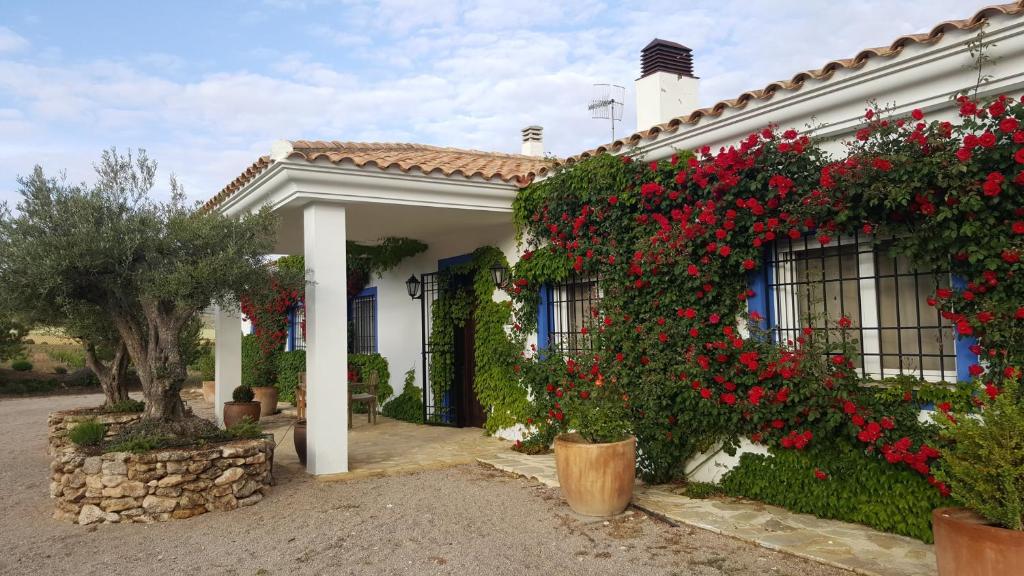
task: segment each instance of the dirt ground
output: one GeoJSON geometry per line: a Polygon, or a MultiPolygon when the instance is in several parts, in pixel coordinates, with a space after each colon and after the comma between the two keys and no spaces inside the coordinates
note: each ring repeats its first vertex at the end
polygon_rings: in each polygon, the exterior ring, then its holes
{"type": "Polygon", "coordinates": [[[47,493],[48,460],[45,452],[46,414],[53,410],[99,404],[99,395],[0,400],[0,505],[0,574],[7,575],[260,575],[341,574],[576,575],[623,574],[765,576],[847,576],[851,573],[771,551],[702,530],[671,526],[635,510],[607,522],[576,516],[563,504],[557,491],[474,465],[410,475],[349,482],[322,483],[307,476],[284,449],[275,465],[276,486],[271,496],[256,506],[160,524],[79,527],[51,519],[52,505],[47,493]]]}

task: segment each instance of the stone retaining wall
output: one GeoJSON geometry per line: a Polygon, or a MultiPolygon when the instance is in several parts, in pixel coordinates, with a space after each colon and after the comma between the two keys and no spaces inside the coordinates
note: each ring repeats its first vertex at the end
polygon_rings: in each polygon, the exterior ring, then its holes
{"type": "Polygon", "coordinates": [[[84,524],[126,522],[146,523],[187,518],[208,512],[229,510],[258,503],[270,490],[274,444],[271,438],[232,441],[218,446],[199,449],[166,449],[139,454],[116,452],[90,456],[72,447],[61,448],[52,454],[50,494],[56,501],[55,518],[84,524]]]}
{"type": "Polygon", "coordinates": [[[94,419],[106,426],[106,439],[116,437],[129,425],[139,420],[143,417],[143,412],[127,413],[108,413],[84,410],[70,410],[51,413],[48,418],[48,434],[50,455],[54,456],[63,450],[73,446],[67,435],[74,426],[83,421],[94,419]]]}

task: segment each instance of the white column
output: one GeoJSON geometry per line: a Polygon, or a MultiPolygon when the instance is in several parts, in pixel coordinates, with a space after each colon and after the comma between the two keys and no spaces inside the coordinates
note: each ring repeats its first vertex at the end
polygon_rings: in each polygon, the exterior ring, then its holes
{"type": "Polygon", "coordinates": [[[216,310],[215,323],[215,399],[214,403],[215,417],[218,424],[223,424],[223,409],[224,403],[231,400],[233,390],[241,384],[241,322],[240,313],[237,307],[225,309],[218,306],[216,310]]]}
{"type": "Polygon", "coordinates": [[[342,205],[314,203],[304,208],[304,252],[307,271],[306,303],[307,444],[307,472],[317,475],[348,472],[347,371],[347,283],[346,258],[346,210],[342,205]]]}

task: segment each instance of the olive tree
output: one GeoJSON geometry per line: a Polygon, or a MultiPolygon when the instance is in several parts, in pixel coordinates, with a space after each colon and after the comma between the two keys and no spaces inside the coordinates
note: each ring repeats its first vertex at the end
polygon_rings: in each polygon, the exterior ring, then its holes
{"type": "Polygon", "coordinates": [[[153,197],[157,164],[143,152],[122,154],[109,149],[95,166],[95,183],[69,185],[62,179],[49,178],[39,166],[27,177],[19,179],[21,198],[14,212],[5,207],[0,213],[0,279],[5,287],[68,312],[90,308],[101,311],[119,337],[137,371],[145,395],[147,417],[169,421],[179,419],[185,414],[180,395],[189,359],[187,336],[201,311],[212,303],[227,304],[238,301],[236,296],[266,281],[265,257],[273,245],[274,216],[267,208],[255,213],[234,217],[189,206],[172,176],[169,201],[153,197]]]}

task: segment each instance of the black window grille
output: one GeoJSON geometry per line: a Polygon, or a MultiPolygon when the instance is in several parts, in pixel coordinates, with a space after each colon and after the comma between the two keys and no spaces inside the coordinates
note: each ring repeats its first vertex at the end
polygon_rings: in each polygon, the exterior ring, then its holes
{"type": "Polygon", "coordinates": [[[950,287],[950,274],[946,271],[919,270],[903,256],[892,256],[891,243],[858,236],[840,238],[824,247],[813,237],[776,241],[772,251],[772,265],[766,268],[770,296],[769,325],[775,340],[782,343],[795,341],[806,326],[831,336],[839,319],[846,317],[859,346],[861,374],[874,379],[908,375],[931,381],[956,381],[956,340],[952,325],[925,301],[936,289],[950,287]]]}
{"type": "Polygon", "coordinates": [[[351,319],[352,327],[350,347],[350,352],[358,354],[368,354],[377,352],[376,320],[376,294],[371,294],[353,297],[351,307],[351,319]]]}
{"type": "Polygon", "coordinates": [[[306,350],[306,332],[305,311],[304,306],[298,305],[293,309],[292,318],[292,341],[291,350],[306,350]]]}
{"type": "Polygon", "coordinates": [[[601,298],[601,294],[597,276],[572,273],[566,281],[551,285],[548,302],[548,316],[549,320],[548,339],[549,346],[567,354],[593,351],[593,340],[590,334],[584,334],[582,330],[597,311],[601,298]]]}

